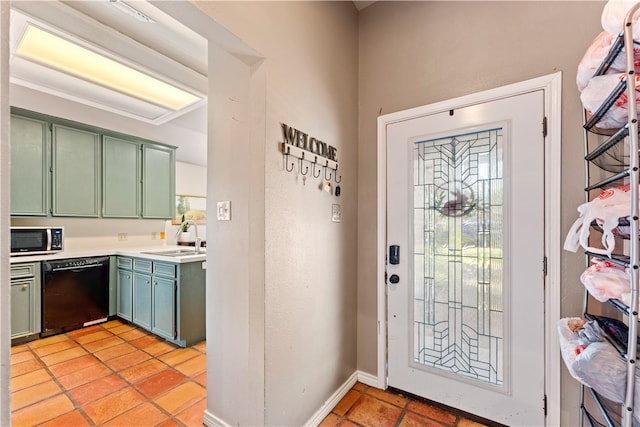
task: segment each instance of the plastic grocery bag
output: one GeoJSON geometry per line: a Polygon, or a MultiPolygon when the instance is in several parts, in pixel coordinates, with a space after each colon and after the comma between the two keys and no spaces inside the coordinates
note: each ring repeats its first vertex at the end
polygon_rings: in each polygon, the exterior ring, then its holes
{"type": "Polygon", "coordinates": [[[595,299],[601,302],[605,302],[610,299],[617,299],[621,300],[623,296],[629,292],[630,286],[630,278],[628,269],[605,260],[597,260],[581,274],[580,279],[587,290],[595,299]]]}
{"type": "Polygon", "coordinates": [[[562,318],[557,323],[557,330],[558,330],[561,355],[569,372],[575,379],[580,380],[575,372],[573,368],[574,362],[576,358],[587,346],[579,342],[578,336],[569,326],[570,323],[575,322],[582,322],[582,319],[578,318],[562,318]]]}
{"type": "MultiPolygon", "coordinates": [[[[616,36],[622,32],[626,15],[630,9],[638,1],[634,0],[609,0],[605,5],[601,17],[602,28],[613,36],[616,36]]],[[[632,31],[634,40],[640,40],[640,26],[637,19],[640,17],[640,10],[635,12],[632,18],[632,31]]]]}
{"type": "Polygon", "coordinates": [[[602,191],[598,197],[591,201],[580,205],[577,209],[580,214],[578,219],[574,223],[567,235],[564,244],[564,249],[572,252],[576,252],[579,246],[597,254],[610,256],[615,248],[615,236],[614,232],[618,227],[618,221],[620,217],[627,217],[630,213],[630,200],[629,185],[613,188],[602,191]],[[604,249],[589,246],[588,241],[590,233],[589,227],[594,220],[603,231],[601,243],[604,249]]]}
{"type": "MultiPolygon", "coordinates": [[[[561,355],[569,372],[573,378],[593,389],[604,397],[618,403],[623,403],[626,390],[626,362],[613,346],[607,341],[584,342],[578,334],[580,325],[587,325],[586,320],[579,318],[562,318],[557,323],[561,355]]],[[[637,420],[638,406],[635,402],[640,402],[640,376],[636,370],[636,383],[634,395],[634,425],[638,425],[637,420]]]]}
{"type": "MultiPolygon", "coordinates": [[[[582,103],[584,107],[590,115],[596,112],[601,105],[621,82],[626,76],[625,72],[617,74],[607,74],[591,78],[586,86],[583,90],[580,96],[582,103]]],[[[626,89],[617,99],[596,125],[598,127],[604,129],[617,129],[627,124],[628,120],[628,98],[626,89]]],[[[635,80],[636,92],[640,87],[640,76],[636,75],[635,80]]],[[[640,96],[637,96],[636,104],[640,106],[640,96]]]]}
{"type": "Polygon", "coordinates": [[[576,357],[573,364],[573,368],[578,380],[594,389],[601,395],[606,398],[618,403],[624,402],[626,378],[626,363],[612,345],[608,341],[591,343],[576,357]]]}
{"type": "MultiPolygon", "coordinates": [[[[602,31],[593,41],[588,48],[578,66],[576,81],[579,91],[582,91],[587,85],[609,52],[617,38],[606,31],[602,31]]],[[[621,49],[612,61],[606,73],[607,74],[618,74],[626,72],[626,57],[624,49],[621,49]]],[[[634,45],[634,62],[636,67],[640,66],[640,45],[634,45]]]]}

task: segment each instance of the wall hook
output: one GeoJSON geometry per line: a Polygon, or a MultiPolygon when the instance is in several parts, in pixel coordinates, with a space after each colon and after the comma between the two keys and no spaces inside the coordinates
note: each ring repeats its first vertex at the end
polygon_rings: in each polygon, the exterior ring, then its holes
{"type": "Polygon", "coordinates": [[[305,168],[305,172],[302,172],[303,163],[303,159],[299,159],[299,171],[303,176],[308,174],[309,170],[309,166],[306,166],[305,168]]]}
{"type": "Polygon", "coordinates": [[[327,164],[327,166],[324,166],[324,175],[325,181],[330,181],[332,177],[332,173],[329,173],[329,174],[328,178],[326,174],[327,169],[329,169],[327,164]]]}
{"type": "Polygon", "coordinates": [[[342,179],[341,174],[339,178],[338,179],[337,171],[336,169],[336,174],[334,178],[335,178],[335,183],[337,184],[341,183],[341,177],[342,179]]]}
{"type": "Polygon", "coordinates": [[[292,172],[293,171],[295,166],[295,162],[292,162],[291,165],[291,169],[289,169],[288,164],[288,160],[289,156],[287,153],[286,158],[286,169],[288,172],[292,172]]]}
{"type": "Polygon", "coordinates": [[[318,172],[316,176],[316,163],[315,161],[312,165],[312,174],[314,178],[318,178],[320,177],[322,172],[321,168],[317,168],[318,172]]]}

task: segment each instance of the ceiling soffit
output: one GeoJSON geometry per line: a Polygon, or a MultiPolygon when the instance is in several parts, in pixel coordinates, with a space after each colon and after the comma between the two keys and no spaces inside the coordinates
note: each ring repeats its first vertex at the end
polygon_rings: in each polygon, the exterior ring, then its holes
{"type": "MultiPolygon", "coordinates": [[[[206,75],[158,52],[60,2],[13,2],[11,22],[11,79],[13,83],[149,123],[161,124],[181,116],[206,104],[207,82],[206,75]],[[177,111],[110,89],[21,57],[15,54],[15,49],[29,23],[102,54],[130,67],[201,97],[201,101],[177,111]]],[[[188,43],[194,44],[193,51],[206,50],[206,40],[191,39],[188,43]]],[[[168,30],[152,24],[130,23],[142,27],[153,28],[155,32],[168,30]]],[[[114,8],[107,8],[109,15],[116,13],[121,22],[128,18],[114,8]]],[[[110,2],[74,2],[79,3],[100,3],[100,7],[108,7],[110,2]]],[[[185,61],[202,70],[202,66],[186,58],[185,61]]],[[[156,16],[161,23],[164,18],[157,9],[156,16]]],[[[175,38],[196,37],[185,33],[184,35],[175,38]]]]}

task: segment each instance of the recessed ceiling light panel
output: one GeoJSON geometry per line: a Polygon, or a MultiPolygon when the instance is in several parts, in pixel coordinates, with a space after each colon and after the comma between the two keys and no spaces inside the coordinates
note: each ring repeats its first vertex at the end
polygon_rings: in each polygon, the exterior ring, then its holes
{"type": "Polygon", "coordinates": [[[175,86],[112,59],[106,56],[29,23],[18,44],[15,53],[21,57],[44,65],[113,90],[162,106],[173,111],[177,111],[199,102],[202,98],[175,86]]]}

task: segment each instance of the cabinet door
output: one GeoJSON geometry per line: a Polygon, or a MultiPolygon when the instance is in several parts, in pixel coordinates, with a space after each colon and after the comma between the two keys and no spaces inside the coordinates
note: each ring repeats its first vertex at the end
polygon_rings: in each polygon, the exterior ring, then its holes
{"type": "Polygon", "coordinates": [[[132,313],[133,309],[132,304],[133,278],[133,274],[130,270],[118,269],[117,284],[117,315],[125,320],[132,321],[132,313]]]}
{"type": "Polygon", "coordinates": [[[34,323],[35,308],[33,303],[35,290],[35,278],[29,278],[27,279],[15,279],[11,281],[11,334],[12,338],[19,336],[27,335],[36,332],[36,326],[34,323]]]}
{"type": "Polygon", "coordinates": [[[142,181],[142,217],[147,218],[158,218],[169,219],[173,218],[175,210],[175,151],[173,148],[150,144],[143,144],[142,172],[143,176],[142,181]]]}
{"type": "Polygon", "coordinates": [[[10,137],[11,151],[11,215],[48,216],[48,208],[47,204],[48,194],[47,188],[48,176],[47,160],[50,137],[47,123],[39,120],[11,115],[11,133],[10,137]]]}
{"type": "Polygon", "coordinates": [[[151,313],[152,295],[151,276],[144,274],[133,272],[133,323],[151,331],[151,313]]]}
{"type": "Polygon", "coordinates": [[[175,305],[176,283],[174,280],[153,277],[153,319],[152,332],[169,339],[176,339],[175,313],[176,309],[175,305]]]}
{"type": "Polygon", "coordinates": [[[140,144],[104,135],[103,140],[102,162],[103,170],[102,190],[103,202],[102,212],[103,217],[132,218],[138,218],[140,211],[140,144]]]}
{"type": "Polygon", "coordinates": [[[99,212],[100,158],[100,139],[98,134],[86,131],[53,124],[52,160],[53,164],[53,216],[62,216],[98,217],[99,212]]]}

